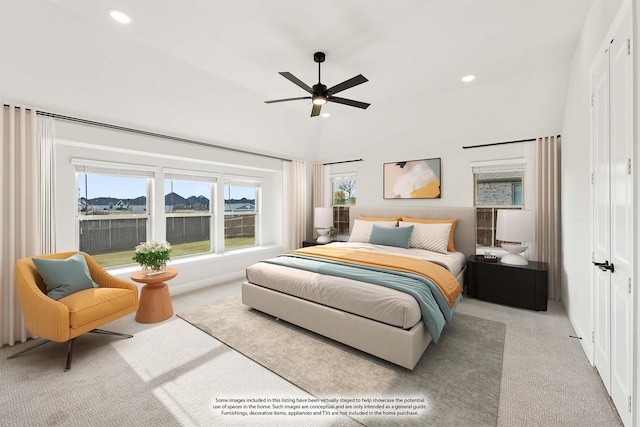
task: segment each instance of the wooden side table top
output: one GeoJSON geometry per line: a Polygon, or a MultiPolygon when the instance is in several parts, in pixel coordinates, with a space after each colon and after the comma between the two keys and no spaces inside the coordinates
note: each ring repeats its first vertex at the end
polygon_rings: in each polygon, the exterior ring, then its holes
{"type": "Polygon", "coordinates": [[[174,278],[178,275],[178,270],[174,268],[169,267],[165,267],[165,271],[162,273],[151,275],[145,275],[143,271],[141,270],[133,272],[130,277],[133,281],[150,285],[159,284],[174,278]]]}

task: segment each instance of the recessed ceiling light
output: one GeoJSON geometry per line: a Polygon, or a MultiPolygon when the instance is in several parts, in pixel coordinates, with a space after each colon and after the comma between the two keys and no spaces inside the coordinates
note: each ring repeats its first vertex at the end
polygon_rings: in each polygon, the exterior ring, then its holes
{"type": "Polygon", "coordinates": [[[324,118],[330,117],[331,114],[329,113],[322,113],[322,117],[326,117],[324,118]]]}
{"type": "Polygon", "coordinates": [[[475,77],[474,75],[468,75],[466,76],[465,76],[461,79],[462,81],[467,83],[472,81],[476,78],[475,77]]]}
{"type": "Polygon", "coordinates": [[[132,22],[132,18],[130,16],[123,12],[119,10],[113,9],[109,9],[111,10],[108,10],[109,15],[116,21],[123,24],[129,24],[132,22]]]}

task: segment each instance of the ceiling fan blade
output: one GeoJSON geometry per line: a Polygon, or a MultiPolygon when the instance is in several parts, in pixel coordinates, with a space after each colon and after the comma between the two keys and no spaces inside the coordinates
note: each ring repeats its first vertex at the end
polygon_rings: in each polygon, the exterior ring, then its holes
{"type": "Polygon", "coordinates": [[[314,104],[312,109],[311,116],[312,117],[318,116],[320,113],[322,106],[323,105],[318,105],[314,104]]]}
{"type": "Polygon", "coordinates": [[[330,96],[327,100],[331,102],[334,102],[354,107],[365,109],[371,104],[363,102],[362,102],[343,98],[330,96]]]}
{"type": "Polygon", "coordinates": [[[354,77],[336,85],[328,89],[327,92],[331,94],[335,94],[342,91],[358,85],[369,81],[361,74],[354,77]]]}
{"type": "Polygon", "coordinates": [[[303,82],[292,74],[288,72],[280,72],[281,75],[289,80],[309,93],[313,93],[313,92],[312,88],[303,82]]]}
{"type": "Polygon", "coordinates": [[[269,104],[272,103],[285,102],[289,101],[302,100],[307,99],[311,99],[311,97],[310,96],[307,96],[303,97],[299,97],[283,99],[274,100],[266,101],[264,102],[269,104]]]}

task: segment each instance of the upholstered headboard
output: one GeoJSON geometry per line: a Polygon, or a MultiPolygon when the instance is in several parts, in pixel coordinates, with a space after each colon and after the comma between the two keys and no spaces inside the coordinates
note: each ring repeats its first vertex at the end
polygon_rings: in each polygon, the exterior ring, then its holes
{"type": "Polygon", "coordinates": [[[476,248],[476,209],[471,207],[374,207],[352,206],[349,214],[350,222],[350,230],[353,229],[353,222],[359,215],[373,217],[386,217],[405,216],[413,218],[436,219],[448,219],[457,218],[458,220],[454,235],[454,243],[456,250],[463,253],[467,256],[475,254],[476,248]]]}

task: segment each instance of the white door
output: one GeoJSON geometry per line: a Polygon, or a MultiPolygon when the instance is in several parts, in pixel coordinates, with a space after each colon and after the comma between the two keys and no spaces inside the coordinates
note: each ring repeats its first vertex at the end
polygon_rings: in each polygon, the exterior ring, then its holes
{"type": "Polygon", "coordinates": [[[611,241],[610,258],[614,268],[611,277],[611,397],[625,425],[631,426],[631,411],[630,402],[632,391],[633,361],[633,303],[632,294],[633,260],[633,180],[632,176],[633,140],[633,70],[630,44],[631,38],[631,7],[628,12],[615,35],[610,48],[610,143],[611,209],[610,213],[611,229],[611,241]]]}
{"type": "MultiPolygon", "coordinates": [[[[593,236],[594,242],[593,261],[600,264],[605,263],[609,264],[610,258],[610,159],[609,150],[610,146],[609,115],[609,49],[599,59],[592,77],[593,149],[593,236]]],[[[593,274],[594,280],[595,305],[594,312],[594,363],[609,393],[610,393],[610,307],[610,275],[607,270],[603,271],[597,268],[593,274]]]]}
{"type": "Polygon", "coordinates": [[[633,267],[633,180],[632,176],[633,140],[633,97],[632,60],[630,44],[631,36],[631,8],[620,21],[609,48],[596,64],[592,78],[593,97],[594,175],[593,211],[594,225],[594,282],[595,300],[594,363],[599,372],[624,424],[629,427],[632,421],[631,400],[633,369],[633,301],[632,297],[633,267]]]}

